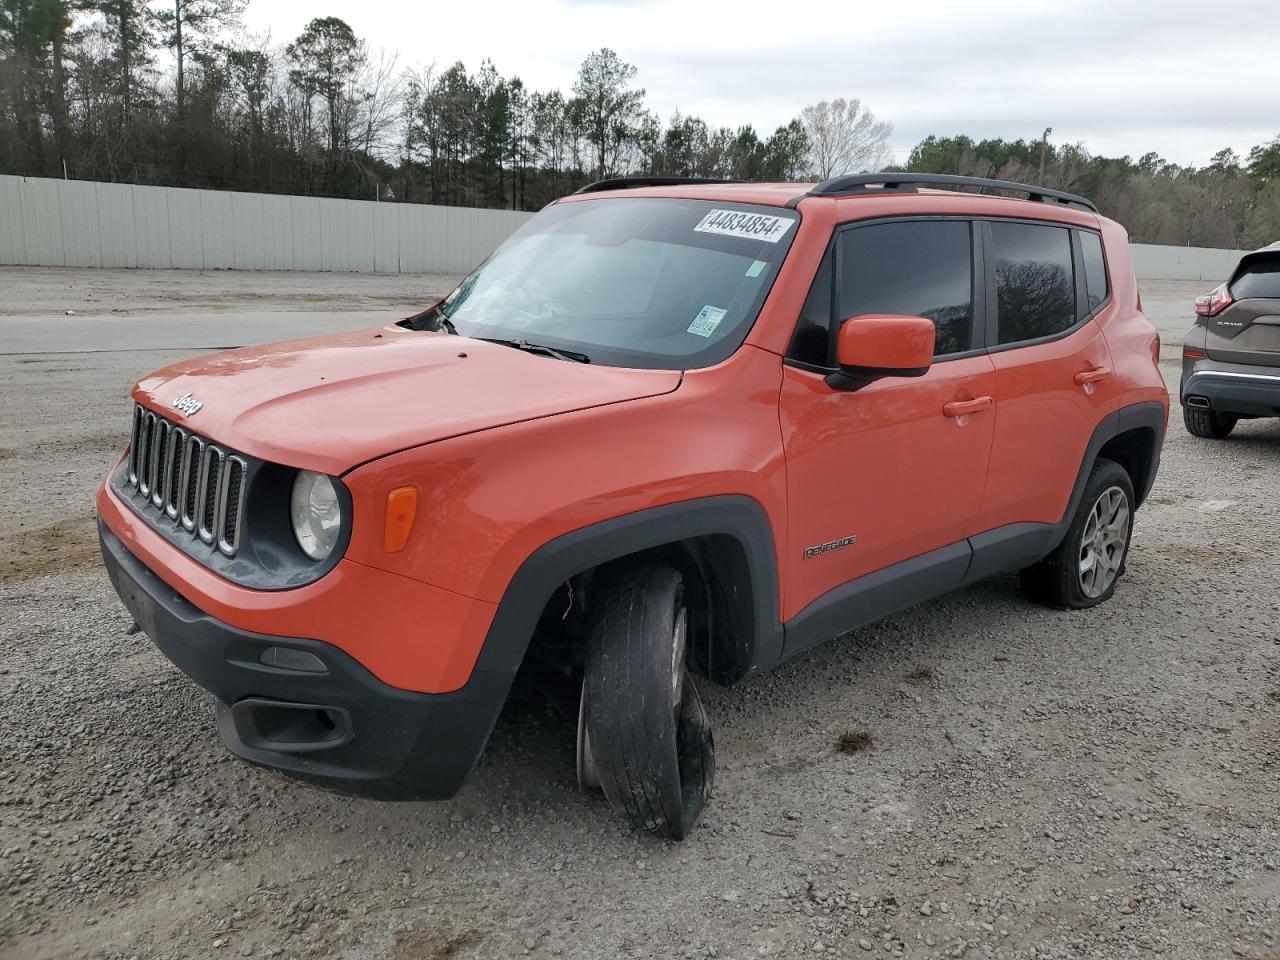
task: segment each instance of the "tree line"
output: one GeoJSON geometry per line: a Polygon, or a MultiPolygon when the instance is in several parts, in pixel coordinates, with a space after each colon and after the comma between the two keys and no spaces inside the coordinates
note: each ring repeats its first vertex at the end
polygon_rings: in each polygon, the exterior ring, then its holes
{"type": "MultiPolygon", "coordinates": [[[[592,180],[621,175],[675,175],[757,180],[800,180],[886,167],[891,128],[855,98],[814,103],[771,132],[711,125],[681,112],[663,120],[647,107],[636,69],[607,48],[588,54],[569,90],[535,90],[486,61],[473,71],[462,63],[406,69],[393,57],[374,51],[338,17],[316,17],[293,40],[279,45],[249,38],[242,29],[243,0],[0,0],[0,173],[366,199],[534,210],[592,180]]],[[[1280,238],[1280,137],[1242,158],[1225,149],[1205,168],[1182,167],[1150,154],[1139,159],[1094,157],[1078,145],[1050,143],[1047,130],[1040,140],[973,140],[964,136],[928,137],[914,148],[901,169],[1017,179],[1087,194],[1142,241],[1229,247],[1256,245],[1280,238]]]]}
{"type": "Polygon", "coordinates": [[[408,70],[386,55],[373,52],[340,17],[315,17],[294,40],[279,46],[246,38],[241,28],[243,0],[163,0],[163,7],[132,0],[0,0],[0,173],[371,199],[533,209],[595,178],[634,172],[790,180],[803,175],[811,144],[799,119],[762,136],[751,126],[715,129],[696,117],[677,114],[664,124],[645,105],[634,67],[606,48],[587,56],[569,92],[532,90],[517,76],[503,76],[489,60],[472,72],[462,63],[408,70]]]}
{"type": "Polygon", "coordinates": [[[1126,225],[1134,242],[1244,249],[1251,249],[1280,240],[1280,137],[1252,148],[1244,158],[1229,149],[1220,150],[1205,167],[1176,165],[1151,152],[1138,159],[1094,156],[1078,145],[1051,143],[1048,129],[1037,141],[990,139],[976,142],[967,136],[927,137],[912,150],[903,168],[915,172],[936,172],[1028,182],[1081,194],[1095,201],[1102,213],[1126,225]]]}

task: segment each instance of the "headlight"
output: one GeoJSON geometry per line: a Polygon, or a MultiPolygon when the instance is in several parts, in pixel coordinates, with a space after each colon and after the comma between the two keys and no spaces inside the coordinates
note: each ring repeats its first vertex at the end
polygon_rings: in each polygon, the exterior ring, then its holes
{"type": "Polygon", "coordinates": [[[299,472],[293,484],[291,500],[291,515],[294,534],[301,549],[310,558],[317,561],[325,560],[331,553],[339,537],[342,521],[341,506],[333,483],[326,475],[304,470],[299,472]]]}

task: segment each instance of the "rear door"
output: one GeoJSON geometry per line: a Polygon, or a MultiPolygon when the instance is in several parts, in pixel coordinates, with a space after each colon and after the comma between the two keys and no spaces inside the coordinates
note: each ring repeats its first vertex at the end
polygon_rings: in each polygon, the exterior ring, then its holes
{"type": "Polygon", "coordinates": [[[1249,254],[1243,258],[1228,287],[1234,302],[1221,313],[1207,320],[1206,352],[1212,360],[1273,367],[1280,366],[1280,246],[1249,254]]]}
{"type": "MultiPolygon", "coordinates": [[[[1108,303],[1104,279],[1091,290],[1086,282],[1086,263],[1079,236],[1070,228],[1044,222],[994,221],[987,222],[988,282],[994,294],[989,337],[996,382],[995,432],[980,525],[984,532],[1016,523],[1057,523],[1064,514],[1092,432],[1105,415],[1117,388],[1112,381],[1110,352],[1101,328],[1093,318],[1108,303]]],[[[1088,233],[1090,256],[1100,256],[1101,245],[1096,234],[1088,233]]]]}

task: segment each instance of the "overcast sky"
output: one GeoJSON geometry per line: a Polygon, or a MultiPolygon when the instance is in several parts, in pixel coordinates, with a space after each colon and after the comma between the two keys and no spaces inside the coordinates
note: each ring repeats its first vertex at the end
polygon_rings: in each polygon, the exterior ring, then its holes
{"type": "Polygon", "coordinates": [[[387,0],[251,0],[245,25],[284,44],[313,16],[340,15],[374,48],[397,53],[404,66],[463,61],[473,70],[488,56],[504,76],[519,75],[531,88],[568,90],[585,54],[606,45],[637,67],[648,105],[665,120],[677,108],[716,125],[754,124],[765,135],[809,103],[840,96],[860,98],[895,128],[891,143],[898,161],[927,133],[1036,138],[1049,125],[1054,142],[1081,142],[1094,154],[1138,156],[1152,150],[1175,162],[1201,164],[1226,145],[1241,153],[1280,134],[1280,0],[911,0],[907,2],[707,2],[696,0],[440,0],[424,4],[387,0]]]}

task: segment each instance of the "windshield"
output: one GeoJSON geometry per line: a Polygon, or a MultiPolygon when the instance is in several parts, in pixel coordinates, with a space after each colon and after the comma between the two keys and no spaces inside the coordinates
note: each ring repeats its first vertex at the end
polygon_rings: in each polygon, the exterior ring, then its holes
{"type": "Polygon", "coordinates": [[[439,310],[461,336],[523,342],[583,355],[592,362],[621,366],[680,369],[714,364],[728,357],[744,339],[790,246],[798,216],[791,210],[720,202],[649,198],[617,198],[564,203],[548,207],[531,219],[442,302],[439,310]]]}

